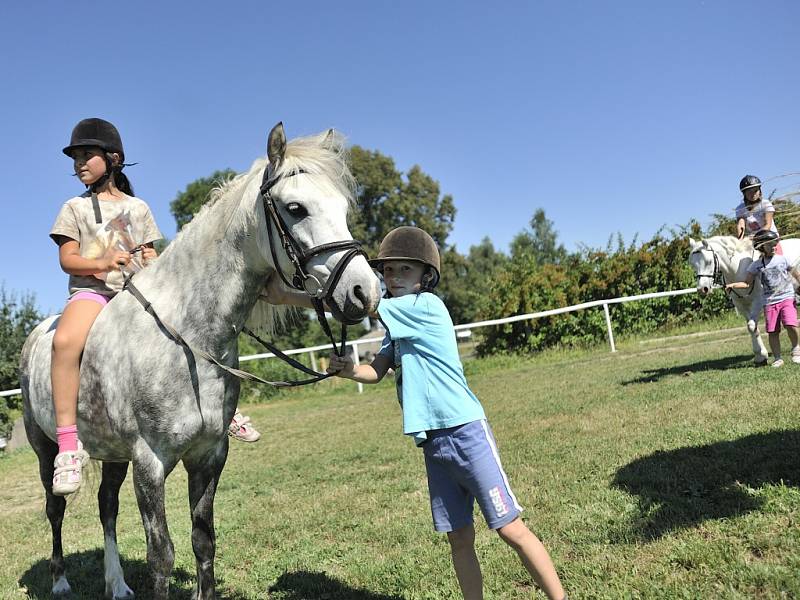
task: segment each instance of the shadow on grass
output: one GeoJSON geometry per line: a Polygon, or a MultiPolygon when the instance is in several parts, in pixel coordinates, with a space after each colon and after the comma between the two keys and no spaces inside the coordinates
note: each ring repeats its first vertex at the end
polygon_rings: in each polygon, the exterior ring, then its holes
{"type": "Polygon", "coordinates": [[[361,589],[353,588],[322,572],[297,571],[282,574],[274,585],[270,586],[269,590],[270,598],[274,597],[280,600],[404,600],[403,596],[380,594],[361,589]]]}
{"type": "Polygon", "coordinates": [[[800,488],[800,430],[784,430],[750,435],[737,440],[657,452],[634,461],[618,470],[612,485],[639,497],[641,514],[620,537],[631,532],[647,540],[656,539],[671,531],[694,526],[706,520],[732,517],[760,509],[764,501],[749,490],[773,483],[800,488]]]}
{"type": "Polygon", "coordinates": [[[730,369],[747,368],[754,366],[752,354],[747,354],[719,359],[702,361],[693,363],[665,368],[651,369],[644,369],[639,377],[627,381],[623,381],[621,385],[626,385],[648,383],[656,382],[665,377],[672,375],[685,375],[705,371],[722,371],[730,369]]]}
{"type": "MultiPolygon", "coordinates": [[[[103,550],[99,548],[89,551],[65,555],[66,575],[72,589],[72,594],[68,596],[69,600],[97,600],[105,597],[103,550]]],[[[27,589],[28,598],[36,600],[51,600],[52,579],[49,570],[49,558],[34,563],[19,580],[19,586],[27,589]]],[[[120,558],[126,582],[136,595],[137,600],[151,597],[152,581],[147,563],[140,560],[127,560],[120,558]]],[[[195,573],[179,568],[172,571],[169,596],[171,600],[193,600],[196,581],[195,573]]],[[[247,600],[251,597],[237,592],[219,592],[225,585],[221,577],[217,576],[217,591],[219,600],[247,600]]]]}

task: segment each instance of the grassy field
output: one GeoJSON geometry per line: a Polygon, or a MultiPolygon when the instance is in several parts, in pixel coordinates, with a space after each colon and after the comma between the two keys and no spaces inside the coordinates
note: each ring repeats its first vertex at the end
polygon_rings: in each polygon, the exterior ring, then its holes
{"type": "MultiPolygon", "coordinates": [[[[552,351],[527,360],[500,358],[467,361],[466,372],[493,425],[505,466],[528,523],[549,549],[571,598],[800,598],[800,365],[787,364],[783,369],[752,368],[748,341],[743,333],[726,331],[712,335],[654,341],[626,340],[614,356],[605,348],[581,351],[552,351]]],[[[258,444],[233,443],[216,502],[219,596],[230,599],[411,600],[459,598],[445,537],[432,531],[422,455],[400,432],[399,408],[390,382],[355,394],[355,386],[346,382],[289,394],[269,404],[244,407],[265,435],[258,444]]],[[[48,562],[50,538],[33,452],[26,449],[1,458],[0,599],[49,598],[48,562]]],[[[77,599],[102,597],[102,537],[94,500],[97,478],[69,506],[63,530],[68,574],[77,599]]],[[[477,517],[477,548],[483,564],[487,599],[539,598],[515,556],[477,517]]],[[[168,479],[168,512],[177,555],[172,598],[189,599],[194,579],[185,474],[179,467],[168,479]]],[[[129,478],[122,490],[119,541],[128,584],[146,598],[147,574],[143,533],[129,478]]]]}

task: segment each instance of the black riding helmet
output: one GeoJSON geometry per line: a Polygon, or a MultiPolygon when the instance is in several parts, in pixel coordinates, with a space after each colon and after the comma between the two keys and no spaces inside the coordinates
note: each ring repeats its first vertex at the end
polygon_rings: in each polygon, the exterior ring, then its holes
{"type": "Polygon", "coordinates": [[[420,228],[408,226],[401,226],[389,232],[381,243],[377,258],[370,260],[369,264],[382,273],[383,263],[387,260],[407,260],[420,262],[429,267],[433,275],[433,279],[426,285],[430,289],[435,288],[440,278],[440,256],[438,248],[432,237],[426,232],[420,228]]]}
{"type": "Polygon", "coordinates": [[[761,180],[757,176],[751,175],[747,175],[741,179],[739,186],[740,191],[744,194],[744,191],[748,189],[761,187],[761,180]]]}
{"type": "Polygon", "coordinates": [[[761,229],[754,234],[753,239],[753,247],[758,250],[764,246],[771,243],[776,243],[781,239],[778,233],[771,230],[761,229]]]}
{"type": "Polygon", "coordinates": [[[73,129],[69,145],[63,149],[64,154],[71,157],[74,150],[80,147],[98,147],[109,153],[118,153],[120,157],[120,162],[124,162],[124,152],[120,134],[113,124],[100,118],[88,118],[79,122],[73,129]]]}

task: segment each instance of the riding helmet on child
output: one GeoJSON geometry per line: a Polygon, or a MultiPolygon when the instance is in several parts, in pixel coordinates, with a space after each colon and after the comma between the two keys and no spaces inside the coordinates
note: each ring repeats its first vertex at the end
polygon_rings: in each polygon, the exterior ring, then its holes
{"type": "Polygon", "coordinates": [[[377,258],[370,260],[369,264],[379,272],[383,272],[383,263],[388,260],[408,260],[422,263],[428,267],[427,271],[431,276],[424,287],[429,290],[435,288],[440,278],[440,256],[438,248],[432,237],[422,229],[410,226],[401,226],[389,232],[381,243],[377,258]]]}
{"type": "Polygon", "coordinates": [[[751,175],[747,175],[741,179],[739,186],[740,191],[743,193],[748,189],[757,188],[761,188],[761,180],[757,176],[751,175]]]}
{"type": "Polygon", "coordinates": [[[779,242],[780,238],[779,234],[773,231],[765,229],[761,229],[753,236],[753,245],[755,249],[759,250],[766,245],[779,242]]]}
{"type": "Polygon", "coordinates": [[[74,150],[84,147],[97,147],[104,151],[104,158],[106,165],[106,174],[91,186],[93,190],[103,184],[108,178],[111,173],[121,173],[124,163],[124,151],[120,134],[113,124],[103,119],[97,118],[88,118],[80,121],[73,129],[69,145],[62,149],[63,153],[72,158],[74,150]],[[119,156],[119,160],[115,166],[111,154],[116,152],[119,156]]]}

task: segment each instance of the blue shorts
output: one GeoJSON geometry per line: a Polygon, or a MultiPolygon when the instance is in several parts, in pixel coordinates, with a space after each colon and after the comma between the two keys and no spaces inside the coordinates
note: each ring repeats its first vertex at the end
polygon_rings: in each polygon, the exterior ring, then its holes
{"type": "Polygon", "coordinates": [[[522,510],[510,488],[507,477],[502,467],[493,434],[486,420],[478,420],[460,426],[428,432],[428,441],[422,445],[426,466],[431,507],[435,531],[443,532],[454,531],[473,523],[473,512],[474,500],[478,503],[490,529],[499,529],[516,519],[522,510]]]}

